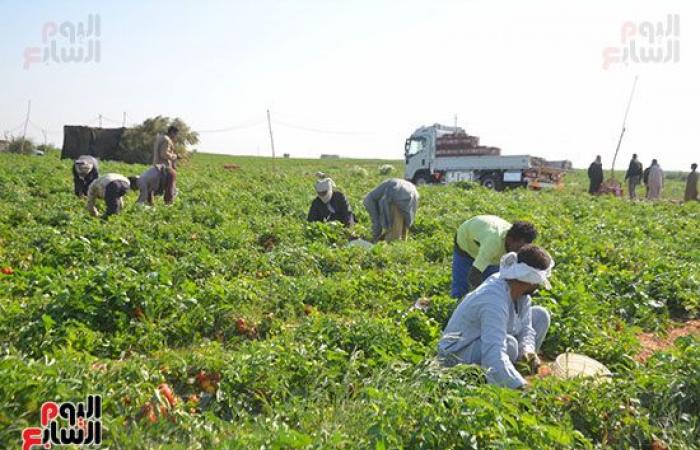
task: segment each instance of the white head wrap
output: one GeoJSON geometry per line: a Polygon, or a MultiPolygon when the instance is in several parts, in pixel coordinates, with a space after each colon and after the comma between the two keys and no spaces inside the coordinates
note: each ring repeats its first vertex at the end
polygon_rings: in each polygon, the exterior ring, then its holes
{"type": "Polygon", "coordinates": [[[551,275],[552,269],[554,266],[554,261],[550,256],[550,266],[544,270],[534,268],[524,263],[518,262],[517,253],[511,252],[504,255],[500,261],[500,277],[504,279],[515,279],[527,283],[539,285],[543,285],[547,289],[552,289],[548,279],[551,275]]]}
{"type": "Polygon", "coordinates": [[[84,176],[91,172],[94,166],[93,163],[94,159],[90,158],[89,159],[82,156],[79,159],[75,160],[74,165],[76,170],[79,174],[84,176]]]}
{"type": "Polygon", "coordinates": [[[324,178],[315,183],[315,188],[317,193],[326,192],[323,196],[319,195],[319,197],[324,203],[328,203],[330,201],[333,194],[333,188],[335,184],[331,178],[324,178]]]}

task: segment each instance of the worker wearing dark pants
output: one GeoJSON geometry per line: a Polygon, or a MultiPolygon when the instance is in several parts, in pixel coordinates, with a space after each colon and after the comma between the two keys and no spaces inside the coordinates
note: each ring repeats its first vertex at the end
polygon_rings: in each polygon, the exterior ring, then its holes
{"type": "Polygon", "coordinates": [[[176,187],[176,182],[177,174],[176,170],[171,168],[172,169],[167,169],[166,177],[163,189],[164,191],[164,200],[165,204],[172,204],[177,192],[176,187]]]}
{"type": "Polygon", "coordinates": [[[109,183],[105,188],[105,197],[106,211],[103,218],[107,218],[111,215],[119,213],[122,207],[122,197],[130,190],[130,185],[128,182],[121,180],[117,180],[109,183]]]}
{"type": "Polygon", "coordinates": [[[631,200],[635,200],[637,197],[636,192],[636,188],[640,183],[642,179],[643,173],[643,167],[641,163],[638,159],[637,154],[634,154],[627,171],[624,179],[628,181],[629,197],[631,200]]]}

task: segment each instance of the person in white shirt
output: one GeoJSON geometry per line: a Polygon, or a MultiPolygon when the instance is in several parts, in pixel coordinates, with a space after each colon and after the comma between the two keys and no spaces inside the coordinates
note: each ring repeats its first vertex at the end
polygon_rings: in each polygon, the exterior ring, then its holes
{"type": "Polygon", "coordinates": [[[129,179],[120,174],[112,173],[108,173],[92,182],[88,188],[87,197],[87,203],[86,207],[89,213],[94,216],[98,216],[98,211],[95,204],[98,199],[104,199],[106,205],[106,209],[103,218],[107,218],[111,215],[119,213],[123,207],[123,197],[130,189],[134,190],[138,189],[136,178],[129,179]]]}
{"type": "Polygon", "coordinates": [[[664,173],[656,159],[654,159],[651,164],[649,172],[648,191],[647,198],[651,200],[658,200],[661,196],[663,188],[664,182],[664,173]]]}
{"type": "Polygon", "coordinates": [[[541,285],[550,288],[549,279],[554,263],[552,259],[543,249],[533,245],[526,245],[518,251],[505,254],[501,260],[499,273],[493,275],[463,299],[453,313],[438,344],[438,356],[443,365],[450,366],[462,363],[481,365],[486,372],[486,378],[489,383],[516,389],[524,387],[527,383],[513,365],[517,361],[524,358],[535,371],[540,363],[537,353],[543,343],[550,324],[550,315],[546,308],[531,305],[531,296],[541,285]]]}
{"type": "Polygon", "coordinates": [[[154,196],[163,194],[165,204],[172,204],[176,194],[174,189],[176,176],[176,171],[162,164],[157,165],[152,166],[138,177],[137,181],[140,192],[137,202],[149,206],[153,206],[154,200],[154,196]]]}

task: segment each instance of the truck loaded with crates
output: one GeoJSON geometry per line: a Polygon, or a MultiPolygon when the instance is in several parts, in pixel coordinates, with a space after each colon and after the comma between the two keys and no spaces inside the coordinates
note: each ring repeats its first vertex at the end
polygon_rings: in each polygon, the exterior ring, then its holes
{"type": "Polygon", "coordinates": [[[405,178],[418,185],[432,183],[446,183],[458,181],[470,181],[478,183],[489,189],[502,190],[509,187],[528,187],[534,189],[543,189],[560,187],[567,168],[571,168],[569,161],[548,162],[542,158],[528,155],[501,155],[500,148],[480,145],[479,137],[469,135],[460,127],[452,127],[436,124],[419,128],[405,141],[405,159],[406,163],[405,178]]]}

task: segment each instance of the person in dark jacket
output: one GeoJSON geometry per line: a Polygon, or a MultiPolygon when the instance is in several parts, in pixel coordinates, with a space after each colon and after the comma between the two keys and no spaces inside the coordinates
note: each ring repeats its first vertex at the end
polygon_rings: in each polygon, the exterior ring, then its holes
{"type": "Polygon", "coordinates": [[[85,155],[81,155],[74,163],[72,169],[74,185],[74,194],[79,197],[88,195],[88,188],[91,183],[99,177],[99,163],[93,156],[85,155]]]}
{"type": "Polygon", "coordinates": [[[699,200],[698,195],[698,174],[697,170],[698,164],[694,163],[691,166],[691,173],[687,176],[684,197],[684,201],[686,202],[694,200],[699,200]]]}
{"type": "Polygon", "coordinates": [[[643,168],[642,164],[638,159],[636,154],[634,154],[626,173],[625,178],[628,182],[629,196],[631,200],[635,200],[637,198],[636,193],[636,187],[640,184],[643,174],[643,168]]]}
{"type": "Polygon", "coordinates": [[[593,163],[589,166],[588,171],[588,175],[590,183],[589,186],[589,194],[597,194],[599,191],[604,178],[602,166],[601,156],[598,155],[593,163]]]}
{"type": "Polygon", "coordinates": [[[315,186],[317,196],[313,201],[310,208],[307,219],[309,222],[324,221],[335,221],[343,223],[347,227],[352,227],[356,221],[350,205],[345,195],[341,192],[334,190],[335,185],[332,179],[328,178],[323,178],[318,181],[315,186]]]}

